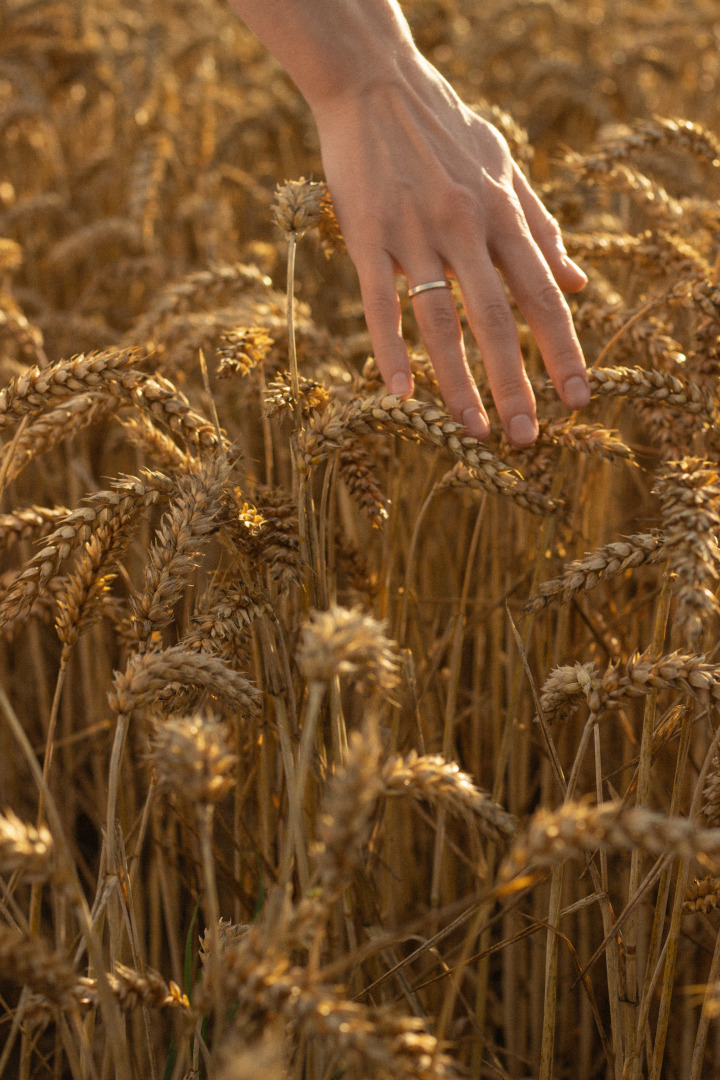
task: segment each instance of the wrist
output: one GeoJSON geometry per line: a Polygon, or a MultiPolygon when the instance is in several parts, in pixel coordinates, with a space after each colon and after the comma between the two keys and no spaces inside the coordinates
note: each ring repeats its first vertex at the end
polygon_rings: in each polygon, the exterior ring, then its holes
{"type": "Polygon", "coordinates": [[[392,34],[389,41],[384,35],[369,35],[369,40],[362,44],[349,33],[346,40],[341,43],[331,58],[326,55],[320,56],[317,71],[310,69],[306,78],[304,70],[296,73],[293,78],[316,118],[342,107],[344,103],[375,96],[385,88],[407,84],[408,75],[423,60],[409,34],[392,34]]]}
{"type": "Polygon", "coordinates": [[[417,61],[417,53],[408,25],[396,0],[255,0],[230,0],[239,14],[270,50],[295,83],[314,112],[329,109],[337,98],[351,99],[362,95],[368,87],[401,80],[401,70],[417,61]]]}

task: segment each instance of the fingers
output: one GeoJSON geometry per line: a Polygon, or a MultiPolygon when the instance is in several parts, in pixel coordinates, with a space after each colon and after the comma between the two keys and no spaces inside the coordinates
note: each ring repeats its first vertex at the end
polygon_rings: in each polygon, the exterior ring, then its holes
{"type": "MultiPolygon", "coordinates": [[[[509,441],[521,448],[532,444],[538,433],[534,396],[524,368],[515,322],[498,272],[499,268],[538,343],[547,369],[562,401],[571,410],[586,406],[590,395],[584,360],[561,288],[578,290],[586,281],[585,275],[567,258],[558,227],[518,172],[517,191],[494,180],[484,171],[489,226],[476,225],[451,251],[429,250],[396,260],[387,252],[377,248],[356,260],[366,319],[380,373],[391,392],[407,397],[414,388],[408,355],[401,333],[401,315],[394,273],[402,268],[412,286],[443,279],[450,264],[459,282],[471,329],[480,347],[492,395],[509,441]]],[[[411,301],[420,333],[437,376],[440,392],[452,416],[477,438],[486,438],[491,426],[467,362],[460,324],[450,289],[436,288],[418,293],[411,301]]]]}
{"type": "MultiPolygon", "coordinates": [[[[442,396],[452,416],[465,427],[470,434],[480,439],[486,438],[490,431],[488,418],[476,385],[468,366],[461,328],[451,291],[443,287],[419,293],[412,301],[416,321],[435,371],[442,396]]],[[[415,285],[444,278],[444,270],[436,270],[412,276],[411,282],[415,285]]]]}
{"type": "Polygon", "coordinates": [[[523,175],[518,167],[514,164],[513,181],[514,189],[533,238],[546,261],[557,283],[562,290],[573,293],[579,291],[587,284],[587,276],[568,256],[564,246],[560,229],[556,221],[548,212],[523,175]]]}
{"type": "Polygon", "coordinates": [[[523,218],[521,209],[505,191],[502,202],[498,204],[494,217],[495,233],[490,245],[490,255],[500,270],[514,298],[524,315],[539,346],[548,372],[562,401],[571,409],[581,408],[589,402],[590,392],[584,360],[568,308],[557,281],[564,256],[559,228],[543,209],[542,240],[547,244],[544,252],[529,231],[529,223],[523,218]]]}
{"type": "Polygon", "coordinates": [[[356,268],[358,272],[366,322],[372,343],[376,361],[384,381],[390,392],[405,397],[410,395],[414,387],[408,355],[401,333],[401,312],[396,287],[393,262],[385,252],[378,252],[362,261],[356,259],[356,268]]]}
{"type": "Polygon", "coordinates": [[[538,429],[534,396],[525,371],[519,344],[516,325],[501,283],[489,255],[475,257],[470,265],[458,270],[458,278],[470,327],[480,347],[486,372],[495,404],[507,436],[514,445],[521,447],[529,446],[537,437],[538,429]]]}
{"type": "MultiPolygon", "coordinates": [[[[489,421],[467,363],[461,329],[451,292],[447,289],[436,289],[420,294],[412,300],[419,329],[435,371],[442,396],[452,416],[477,438],[485,439],[490,431],[489,421]]],[[[401,315],[395,280],[395,268],[391,258],[383,252],[370,259],[356,262],[361,286],[365,316],[377,363],[386,385],[391,392],[406,396],[412,392],[413,384],[409,360],[401,332],[401,315]]],[[[444,268],[435,266],[433,271],[422,273],[412,280],[416,284],[445,278],[444,268]]],[[[424,260],[425,265],[433,265],[431,257],[424,260]]]]}

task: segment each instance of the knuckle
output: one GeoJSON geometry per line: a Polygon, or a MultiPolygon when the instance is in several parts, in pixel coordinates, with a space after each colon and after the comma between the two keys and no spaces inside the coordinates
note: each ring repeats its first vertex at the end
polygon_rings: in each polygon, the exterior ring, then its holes
{"type": "Polygon", "coordinates": [[[579,346],[566,345],[564,344],[554,349],[552,358],[553,368],[560,373],[569,373],[578,370],[584,370],[584,364],[582,360],[582,354],[579,346]]]}
{"type": "Polygon", "coordinates": [[[559,288],[552,282],[546,281],[536,290],[529,292],[525,306],[525,311],[527,315],[542,319],[551,316],[557,316],[559,311],[565,309],[565,303],[559,288]]]}
{"type": "Polygon", "coordinates": [[[510,367],[502,367],[494,374],[493,385],[493,395],[500,408],[501,404],[507,411],[513,411],[517,408],[526,407],[532,396],[531,388],[524,371],[516,372],[510,367]]]}
{"type": "Polygon", "coordinates": [[[540,230],[543,238],[550,242],[558,243],[562,243],[562,235],[560,227],[555,218],[551,216],[545,208],[540,203],[541,219],[540,230]]]}
{"type": "Polygon", "coordinates": [[[477,216],[477,209],[478,203],[477,196],[472,190],[461,184],[453,183],[447,189],[441,201],[444,222],[457,230],[458,222],[465,223],[474,220],[477,216]]]}
{"type": "Polygon", "coordinates": [[[457,315],[453,304],[448,302],[445,296],[431,299],[422,316],[422,330],[424,336],[431,336],[435,339],[446,340],[450,338],[457,340],[459,336],[459,331],[457,315]]]}
{"type": "Polygon", "coordinates": [[[479,321],[484,330],[493,337],[516,337],[515,321],[508,305],[502,301],[497,299],[482,302],[479,307],[479,321]]]}
{"type": "Polygon", "coordinates": [[[397,310],[397,298],[385,291],[368,291],[363,298],[363,305],[368,326],[379,327],[388,326],[394,330],[398,321],[397,310]]]}

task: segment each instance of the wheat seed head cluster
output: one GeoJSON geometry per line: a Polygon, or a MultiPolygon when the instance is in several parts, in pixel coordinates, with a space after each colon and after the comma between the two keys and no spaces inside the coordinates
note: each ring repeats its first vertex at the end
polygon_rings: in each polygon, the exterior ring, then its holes
{"type": "MultiPolygon", "coordinates": [[[[502,1080],[700,1080],[720,1075],[720,393],[720,52],[715,1],[409,0],[403,4],[419,47],[481,115],[498,127],[590,280],[570,305],[590,368],[591,405],[571,416],[558,403],[520,312],[517,333],[539,406],[540,434],[532,448],[511,447],[491,409],[491,437],[481,444],[449,417],[399,282],[415,392],[407,401],[387,392],[371,351],[356,281],[325,184],[311,116],[293,86],[222,1],[0,0],[0,1036],[0,1076],[22,1080],[284,1080],[486,1078],[502,1080]]],[[[487,390],[482,357],[468,335],[468,359],[481,391],[487,390]]]]}

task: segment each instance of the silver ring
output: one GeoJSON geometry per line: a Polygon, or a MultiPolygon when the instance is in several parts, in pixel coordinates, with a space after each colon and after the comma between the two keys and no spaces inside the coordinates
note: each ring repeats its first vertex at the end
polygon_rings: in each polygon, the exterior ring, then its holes
{"type": "Polygon", "coordinates": [[[422,292],[434,289],[443,288],[451,289],[451,282],[447,279],[440,279],[417,285],[408,290],[408,297],[412,298],[422,292]]]}

